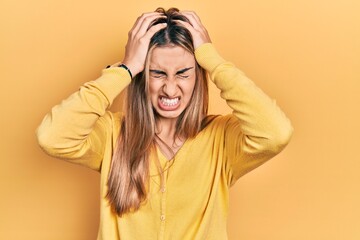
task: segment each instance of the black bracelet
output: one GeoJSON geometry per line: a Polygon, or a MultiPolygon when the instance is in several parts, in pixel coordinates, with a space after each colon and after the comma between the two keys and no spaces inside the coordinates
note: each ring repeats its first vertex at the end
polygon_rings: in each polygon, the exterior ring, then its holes
{"type": "Polygon", "coordinates": [[[133,79],[132,74],[129,68],[124,64],[121,64],[117,67],[123,68],[128,71],[129,74],[132,80],[132,77],[133,79]]]}
{"type": "MultiPolygon", "coordinates": [[[[128,71],[129,74],[132,80],[132,77],[133,79],[132,74],[129,68],[124,64],[121,64],[116,67],[118,67],[123,68],[128,71]]],[[[105,68],[109,68],[112,66],[110,65],[109,65],[105,68]]]]}

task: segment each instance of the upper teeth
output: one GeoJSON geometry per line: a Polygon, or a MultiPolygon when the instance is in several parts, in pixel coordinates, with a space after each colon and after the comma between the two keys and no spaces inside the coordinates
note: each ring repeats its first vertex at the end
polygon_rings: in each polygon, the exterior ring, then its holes
{"type": "Polygon", "coordinates": [[[161,100],[161,101],[164,105],[171,106],[176,105],[178,103],[179,99],[180,98],[176,98],[170,99],[162,97],[161,100]]]}

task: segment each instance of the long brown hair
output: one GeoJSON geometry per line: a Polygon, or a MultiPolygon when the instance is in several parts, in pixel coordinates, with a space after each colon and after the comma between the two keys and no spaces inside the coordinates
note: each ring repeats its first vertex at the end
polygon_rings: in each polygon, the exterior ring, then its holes
{"type": "MultiPolygon", "coordinates": [[[[164,14],[167,18],[158,18],[149,26],[165,22],[167,23],[167,27],[157,32],[150,40],[149,49],[144,71],[136,75],[128,86],[120,132],[113,158],[107,184],[108,188],[107,197],[114,212],[120,216],[131,211],[136,211],[147,197],[150,159],[149,158],[151,151],[155,150],[156,135],[155,128],[156,116],[151,103],[148,88],[149,57],[152,51],[155,47],[172,46],[180,46],[194,55],[194,48],[191,34],[187,29],[176,22],[178,20],[189,22],[187,18],[180,13],[178,9],[172,8],[166,11],[159,7],[156,11],[164,14]]],[[[177,119],[176,128],[176,136],[184,138],[193,138],[203,128],[204,119],[206,119],[208,107],[208,87],[206,73],[204,69],[196,63],[196,80],[193,93],[189,104],[177,119]]]]}

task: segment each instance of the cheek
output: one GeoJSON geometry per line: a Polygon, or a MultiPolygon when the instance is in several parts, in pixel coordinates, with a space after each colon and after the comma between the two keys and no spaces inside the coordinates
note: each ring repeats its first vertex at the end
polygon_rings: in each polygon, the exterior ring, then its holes
{"type": "Polygon", "coordinates": [[[159,88],[159,86],[158,86],[159,84],[156,84],[156,81],[151,81],[150,79],[149,86],[149,92],[151,97],[158,92],[159,88]]]}
{"type": "Polygon", "coordinates": [[[191,79],[191,81],[187,82],[185,86],[184,85],[184,89],[186,89],[186,94],[189,95],[190,98],[194,90],[195,84],[195,79],[191,79]]]}

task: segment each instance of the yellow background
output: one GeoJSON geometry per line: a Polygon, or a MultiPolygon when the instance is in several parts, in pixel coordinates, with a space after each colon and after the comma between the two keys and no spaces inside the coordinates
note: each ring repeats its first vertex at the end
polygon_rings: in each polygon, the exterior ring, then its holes
{"type": "MultiPolygon", "coordinates": [[[[139,14],[146,11],[151,11],[160,6],[196,10],[209,32],[216,47],[225,59],[232,61],[278,103],[292,121],[295,131],[292,141],[282,153],[263,166],[245,176],[232,188],[228,232],[231,240],[360,240],[360,148],[359,144],[360,126],[360,1],[356,0],[250,0],[191,0],[150,0],[116,1],[24,0],[18,1],[0,0],[1,86],[0,102],[1,106],[0,227],[0,239],[63,240],[87,240],[96,238],[99,213],[99,176],[96,172],[47,157],[37,146],[34,132],[41,119],[52,107],[77,89],[83,83],[98,77],[103,66],[122,60],[128,31],[139,14]]],[[[217,90],[211,88],[211,112],[226,114],[229,110],[219,96],[217,90]]]]}

